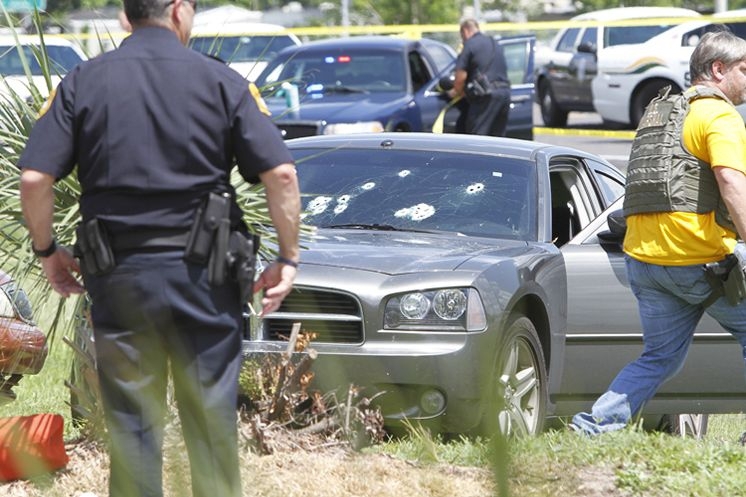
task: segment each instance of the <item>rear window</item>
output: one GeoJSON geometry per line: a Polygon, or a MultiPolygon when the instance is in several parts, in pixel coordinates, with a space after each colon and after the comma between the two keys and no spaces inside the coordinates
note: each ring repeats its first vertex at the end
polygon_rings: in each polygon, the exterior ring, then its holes
{"type": "Polygon", "coordinates": [[[190,42],[191,48],[207,55],[215,56],[227,63],[251,62],[256,61],[267,61],[271,59],[281,50],[287,47],[296,45],[291,37],[284,35],[241,35],[239,36],[207,36],[203,37],[197,36],[192,38],[190,42]]]}
{"type": "MultiPolygon", "coordinates": [[[[52,75],[63,75],[68,72],[83,60],[80,56],[73,48],[64,46],[47,46],[46,49],[51,66],[48,71],[52,75]]],[[[5,76],[22,75],[26,74],[20,54],[17,46],[0,46],[0,75],[5,76]]],[[[23,53],[32,75],[43,75],[42,69],[37,59],[38,47],[27,46],[23,46],[23,53]]]]}

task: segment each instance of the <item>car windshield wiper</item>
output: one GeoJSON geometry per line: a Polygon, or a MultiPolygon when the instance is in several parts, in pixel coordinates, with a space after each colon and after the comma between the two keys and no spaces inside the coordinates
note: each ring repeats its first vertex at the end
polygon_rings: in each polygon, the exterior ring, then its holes
{"type": "Polygon", "coordinates": [[[442,230],[417,229],[415,228],[401,228],[386,224],[381,224],[375,223],[371,224],[357,223],[348,223],[346,224],[338,224],[322,226],[320,228],[331,229],[362,229],[385,231],[413,232],[420,233],[424,233],[437,234],[447,232],[442,230]]]}
{"type": "Polygon", "coordinates": [[[347,86],[335,85],[337,86],[324,86],[323,92],[328,93],[369,93],[365,89],[347,86]]]}
{"type": "Polygon", "coordinates": [[[366,229],[386,231],[410,231],[408,230],[404,230],[391,225],[374,223],[373,224],[355,223],[348,223],[344,224],[337,224],[322,226],[322,228],[333,229],[366,229]]]}

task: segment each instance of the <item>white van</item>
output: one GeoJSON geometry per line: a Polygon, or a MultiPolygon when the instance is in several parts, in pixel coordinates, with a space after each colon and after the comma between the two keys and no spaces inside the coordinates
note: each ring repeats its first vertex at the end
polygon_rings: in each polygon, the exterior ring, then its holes
{"type": "Polygon", "coordinates": [[[195,50],[221,59],[247,79],[254,81],[268,63],[278,52],[284,48],[301,44],[300,40],[281,25],[251,22],[243,22],[235,23],[228,22],[219,24],[194,25],[189,46],[195,50]]]}
{"type": "Polygon", "coordinates": [[[702,20],[692,21],[677,25],[643,43],[622,45],[606,49],[603,59],[599,58],[596,76],[591,83],[594,109],[604,120],[636,128],[647,104],[662,88],[670,84],[674,92],[679,92],[690,86],[689,71],[689,59],[699,39],[705,32],[726,27],[742,38],[746,38],[746,8],[717,14],[702,20]]]}

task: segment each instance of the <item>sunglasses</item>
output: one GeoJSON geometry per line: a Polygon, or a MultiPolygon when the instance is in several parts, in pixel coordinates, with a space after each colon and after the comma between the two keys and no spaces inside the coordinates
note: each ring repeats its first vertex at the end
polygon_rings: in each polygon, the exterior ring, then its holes
{"type": "MultiPolygon", "coordinates": [[[[197,12],[197,6],[198,8],[197,0],[184,0],[183,3],[190,3],[195,13],[197,12]]],[[[169,0],[166,4],[165,6],[167,7],[175,3],[177,1],[175,0],[169,0]]]]}

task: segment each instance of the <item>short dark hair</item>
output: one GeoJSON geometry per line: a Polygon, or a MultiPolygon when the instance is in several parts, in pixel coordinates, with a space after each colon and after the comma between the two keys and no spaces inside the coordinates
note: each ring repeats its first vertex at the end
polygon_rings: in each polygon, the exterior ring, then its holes
{"type": "Polygon", "coordinates": [[[463,30],[466,29],[470,31],[479,31],[479,25],[477,20],[473,18],[466,18],[468,19],[464,19],[460,24],[460,28],[463,30]]]}
{"type": "Polygon", "coordinates": [[[135,22],[152,19],[158,19],[162,17],[166,8],[169,4],[169,0],[123,0],[124,10],[127,17],[130,22],[135,22]]]}

